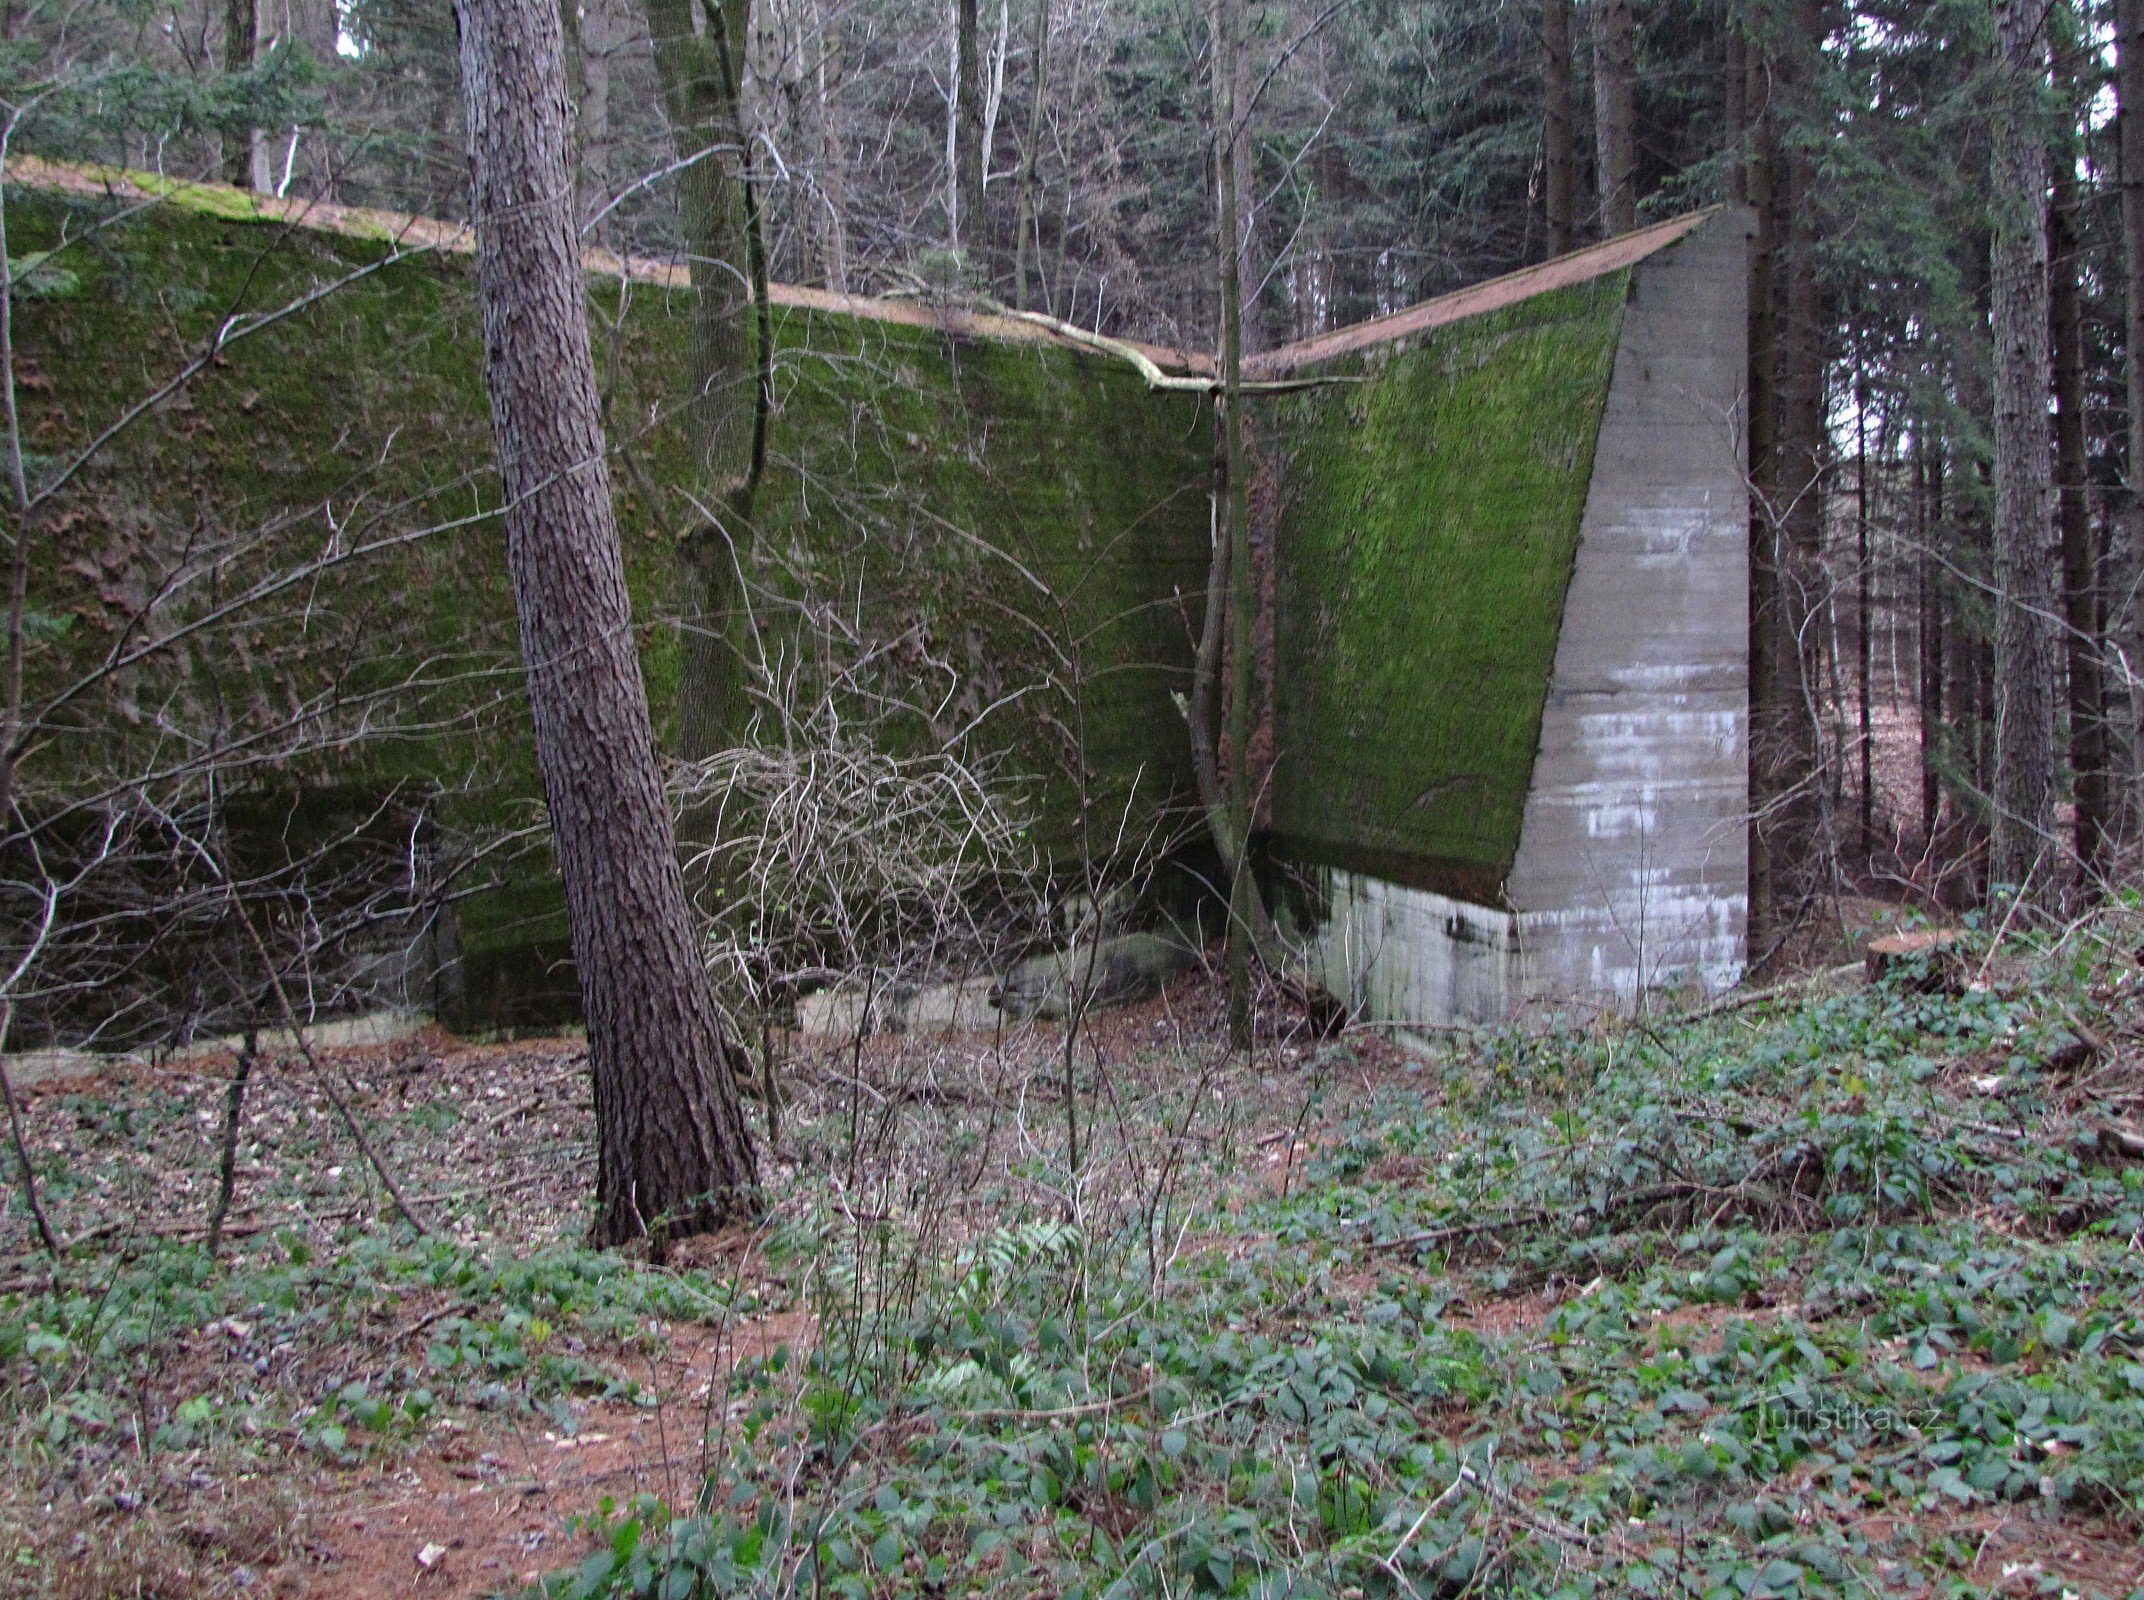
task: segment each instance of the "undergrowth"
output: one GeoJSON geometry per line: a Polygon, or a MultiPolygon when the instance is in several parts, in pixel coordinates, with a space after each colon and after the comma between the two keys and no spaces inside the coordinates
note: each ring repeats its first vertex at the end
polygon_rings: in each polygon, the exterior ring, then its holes
{"type": "Polygon", "coordinates": [[[1969,967],[1952,993],[1913,973],[1854,991],[1549,1035],[1486,1036],[1427,1061],[1354,1037],[1237,1062],[1199,1035],[1075,1050],[1069,1127],[1060,1049],[1025,1075],[873,1080],[854,1064],[797,1089],[768,1222],[709,1267],[667,1269],[567,1245],[425,1240],[370,1227],[264,1233],[222,1266],[186,1244],[98,1241],[53,1278],[0,1289],[0,1404],[17,1482],[86,1507],[99,1537],[123,1538],[125,1498],[174,1462],[270,1483],[413,1456],[442,1430],[513,1415],[563,1437],[597,1404],[650,1408],[692,1446],[685,1494],[585,1496],[585,1555],[540,1582],[548,1596],[1251,1596],[2144,1595],[2144,1164],[2134,1152],[2144,1073],[2138,932],[2124,914],[1969,967]],[[754,1319],[777,1330],[687,1392],[656,1380],[678,1331],[754,1319]]]}
{"type": "MultiPolygon", "coordinates": [[[[611,1503],[597,1522],[604,1544],[545,1586],[555,1596],[988,1593],[1105,1596],[1780,1595],[2079,1591],[2051,1560],[1983,1560],[1991,1517],[2025,1518],[2066,1554],[2079,1529],[2134,1558],[2144,1486],[2144,1172],[2105,1139],[2134,1101],[2134,956],[2106,931],[2039,952],[2009,980],[1952,996],[1899,981],[1809,1003],[1578,1035],[1492,1039],[1374,1094],[1348,1094],[1344,1043],[1310,1074],[1315,1149],[1286,1186],[1187,1182],[1178,1214],[1042,1206],[947,1251],[913,1218],[826,1229],[816,1245],[820,1342],[740,1371],[720,1457],[697,1504],[611,1503]]],[[[2144,1573],[2116,1559],[2100,1593],[2144,1592],[2144,1573]]]]}

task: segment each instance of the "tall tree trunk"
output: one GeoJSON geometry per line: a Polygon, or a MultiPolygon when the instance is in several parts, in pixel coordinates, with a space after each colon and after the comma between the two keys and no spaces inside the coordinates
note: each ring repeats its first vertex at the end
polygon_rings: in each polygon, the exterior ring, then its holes
{"type": "Polygon", "coordinates": [[[1757,236],[1751,259],[1749,421],[1750,470],[1754,494],[1751,557],[1751,949],[1760,962],[1774,952],[1806,911],[1831,858],[1817,837],[1824,796],[1819,784],[1820,719],[1816,702],[1826,639],[1816,621],[1821,550],[1827,334],[1815,262],[1821,219],[1812,161],[1782,140],[1781,118],[1803,103],[1816,30],[1816,0],[1796,0],[1792,28],[1752,36],[1748,52],[1748,195],[1757,215],[1757,236]]]}
{"type": "Polygon", "coordinates": [[[1243,346],[1242,283],[1243,232],[1239,206],[1238,0],[1212,0],[1211,15],[1217,166],[1223,449],[1224,536],[1228,546],[1229,676],[1226,703],[1228,757],[1227,822],[1233,848],[1228,939],[1230,1041],[1238,1050],[1251,1047],[1252,1025],[1249,966],[1255,886],[1251,879],[1249,781],[1252,601],[1241,379],[1243,346]]]}
{"type": "Polygon", "coordinates": [[[1726,177],[1728,199],[1743,204],[1749,200],[1747,156],[1750,51],[1745,6],[1730,6],[1725,33],[1722,89],[1723,119],[1729,144],[1726,177]]]}
{"type": "Polygon", "coordinates": [[[1933,846],[1940,818],[1940,743],[1944,711],[1944,633],[1940,571],[1932,546],[1942,521],[1943,454],[1940,448],[1930,449],[1917,428],[1915,439],[1916,467],[1916,526],[1920,598],[1919,657],[1919,741],[1923,846],[1933,846]]]}
{"type": "Polygon", "coordinates": [[[1752,121],[1742,136],[1747,153],[1745,189],[1756,216],[1749,277],[1748,469],[1751,478],[1749,759],[1752,817],[1749,834],[1750,884],[1749,939],[1753,956],[1760,960],[1776,945],[1788,918],[1784,868],[1793,858],[1774,808],[1793,782],[1789,767],[1793,672],[1780,563],[1781,476],[1778,455],[1780,208],[1778,203],[1775,123],[1768,80],[1768,59],[1753,41],[1747,53],[1752,91],[1744,101],[1752,121]]]}
{"type": "Polygon", "coordinates": [[[2036,100],[2046,78],[2043,8],[2027,0],[1997,0],[1998,64],[1990,169],[1992,326],[1994,341],[1994,570],[1997,608],[1994,677],[1997,735],[1991,882],[2031,890],[2044,904],[2051,874],[2057,785],[2054,700],[2057,648],[2054,625],[2060,585],[2048,418],[2051,372],[2048,258],[2047,142],[2036,100]]]}
{"type": "Polygon", "coordinates": [[[955,14],[954,158],[951,185],[949,244],[979,265],[985,245],[983,213],[983,148],[984,96],[977,0],[954,0],[955,14]]]}
{"type": "Polygon", "coordinates": [[[751,517],[764,445],[765,393],[754,374],[768,353],[756,348],[754,273],[740,93],[743,42],[748,36],[751,0],[704,0],[704,27],[695,28],[695,0],[643,0],[676,156],[680,218],[692,287],[689,418],[700,478],[698,499],[712,517],[682,536],[676,555],[681,637],[676,746],[685,759],[705,758],[732,743],[744,718],[744,662],[732,634],[745,597],[739,575],[751,548],[751,517]]]}
{"type": "MultiPolygon", "coordinates": [[[[1267,263],[1259,247],[1255,154],[1252,136],[1253,114],[1250,52],[1245,47],[1242,0],[1223,0],[1234,12],[1232,44],[1233,76],[1232,98],[1234,136],[1230,164],[1234,194],[1239,338],[1242,350],[1253,354],[1272,345],[1263,310],[1265,302],[1260,291],[1267,263]]],[[[1243,582],[1253,581],[1246,570],[1243,582]]]]}
{"type": "Polygon", "coordinates": [[[624,31],[612,9],[612,0],[587,0],[584,8],[565,0],[568,18],[577,23],[568,31],[568,48],[578,65],[575,104],[579,202],[584,222],[610,201],[613,136],[611,108],[612,58],[625,46],[624,31]]]}
{"type": "Polygon", "coordinates": [[[560,17],[554,0],[457,0],[486,368],[530,706],[588,1032],[598,1134],[598,1241],[611,1244],[650,1234],[658,1244],[750,1210],[756,1202],[756,1160],[708,977],[698,955],[661,782],[619,547],[591,350],[572,188],[560,17]]]}
{"type": "Polygon", "coordinates": [[[1050,0],[1035,0],[1030,50],[1030,79],[1027,123],[1022,147],[1015,208],[1015,303],[1022,309],[1033,309],[1034,298],[1030,288],[1030,263],[1039,271],[1041,243],[1037,234],[1036,177],[1048,85],[1050,26],[1050,0]]]}
{"type": "Polygon", "coordinates": [[[1635,64],[1635,24],[1633,0],[1594,0],[1593,11],[1596,165],[1601,233],[1609,236],[1630,230],[1636,223],[1635,64]]]}
{"type": "Polygon", "coordinates": [[[1548,255],[1568,253],[1576,245],[1575,150],[1576,130],[1573,109],[1573,67],[1570,0],[1542,0],[1541,32],[1544,52],[1543,69],[1544,97],[1543,115],[1544,197],[1548,255]]]}
{"type": "MultiPolygon", "coordinates": [[[[231,184],[261,191],[274,189],[266,142],[261,129],[249,125],[234,129],[227,135],[224,156],[225,180],[231,184]]],[[[259,21],[257,0],[225,0],[225,73],[235,75],[250,71],[258,60],[259,21]]]]}
{"type": "MultiPolygon", "coordinates": [[[[1822,838],[1823,811],[1821,714],[1817,703],[1828,638],[1823,543],[1830,434],[1827,423],[1827,369],[1834,322],[1825,307],[1817,265],[1824,227],[1814,159],[1798,145],[1785,154],[1774,193],[1782,284],[1777,359],[1777,420],[1774,451],[1779,522],[1779,665],[1781,672],[1782,837],[1794,866],[1785,885],[1790,915],[1799,918],[1831,887],[1837,863],[1833,840],[1822,838]]],[[[1784,94],[1805,103],[1819,28],[1819,0],[1797,0],[1791,54],[1775,66],[1784,94]]]]}
{"type": "MultiPolygon", "coordinates": [[[[2118,144],[2124,299],[2124,366],[2128,415],[2125,492],[2120,514],[2125,530],[2116,542],[2128,567],[2144,561],[2144,0],[2115,0],[2118,97],[2118,144]]],[[[2125,769],[2122,795],[2110,797],[2113,807],[2133,829],[2139,807],[2139,771],[2125,769]]],[[[2134,602],[2129,602],[2122,616],[2108,618],[2109,631],[2135,640],[2142,631],[2134,602]]],[[[2132,724],[2132,762],[2144,762],[2144,728],[2132,724]]],[[[2144,724],[2144,696],[2128,691],[2131,715],[2144,724]]],[[[2108,592],[2125,593],[2124,585],[2115,582],[2108,592]]]]}
{"type": "Polygon", "coordinates": [[[849,291],[846,227],[848,203],[848,156],[840,124],[832,103],[832,89],[839,81],[840,35],[827,14],[822,0],[815,0],[805,22],[812,54],[810,116],[816,135],[808,145],[817,158],[812,187],[812,206],[818,258],[827,287],[844,294],[849,291]]]}
{"type": "Polygon", "coordinates": [[[1872,591],[1869,502],[1870,498],[1867,422],[1868,393],[1865,378],[1857,368],[1855,387],[1856,423],[1856,523],[1857,733],[1859,814],[1859,849],[1864,861],[1872,860],[1875,847],[1873,747],[1871,680],[1873,665],[1872,591]]]}
{"type": "Polygon", "coordinates": [[[2107,776],[2100,666],[2102,624],[2088,492],[2083,331],[2074,213],[2077,197],[2073,170],[2062,160],[2055,164],[2049,235],[2051,336],[2054,366],[2057,506],[2061,540],[2071,769],[2073,774],[2074,850],[2087,884],[2101,863],[2107,834],[2107,776]]]}

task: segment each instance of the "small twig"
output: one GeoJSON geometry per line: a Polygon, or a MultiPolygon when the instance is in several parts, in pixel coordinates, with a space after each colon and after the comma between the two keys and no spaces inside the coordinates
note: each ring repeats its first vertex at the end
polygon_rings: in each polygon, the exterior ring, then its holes
{"type": "Polygon", "coordinates": [[[466,1307],[466,1302],[450,1298],[440,1306],[393,1334],[388,1341],[390,1345],[397,1345],[423,1331],[458,1310],[466,1307]]]}
{"type": "Polygon", "coordinates": [[[1862,970],[1862,963],[1854,962],[1801,975],[1759,990],[1727,995],[1679,1014],[1657,1015],[1649,1020],[1658,1025],[1701,1021],[1747,1009],[1788,995],[1821,982],[1836,979],[1862,970]]]}
{"type": "Polygon", "coordinates": [[[1050,1421],[1109,1412],[1119,1407],[1135,1404],[1150,1397],[1158,1385],[1158,1381],[1131,1393],[1065,1407],[1046,1409],[989,1408],[960,1412],[957,1421],[977,1420],[1050,1421]]]}
{"type": "Polygon", "coordinates": [[[1518,1521],[1561,1542],[1591,1549],[1596,1541],[1582,1530],[1549,1515],[1529,1508],[1508,1491],[1480,1477],[1471,1467],[1461,1466],[1460,1477],[1518,1521]]]}
{"type": "MultiPolygon", "coordinates": [[[[1544,1206],[1434,1229],[1389,1240],[1370,1242],[1368,1249],[1381,1252],[1423,1245],[1430,1245],[1501,1232],[1546,1221],[1560,1212],[1544,1206]]],[[[1665,1201],[1721,1192],[1716,1187],[1689,1181],[1674,1181],[1651,1185],[1608,1200],[1597,1207],[1589,1204],[1573,1208],[1573,1215],[1593,1211],[1602,1221],[1628,1210],[1648,1207],[1665,1201]]],[[[1744,1183],[1755,1181],[1757,1173],[1744,1183]]]]}

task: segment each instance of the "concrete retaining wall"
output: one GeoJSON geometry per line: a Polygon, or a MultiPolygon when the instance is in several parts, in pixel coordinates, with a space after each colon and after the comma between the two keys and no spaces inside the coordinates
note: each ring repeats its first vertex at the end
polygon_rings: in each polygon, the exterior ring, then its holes
{"type": "Polygon", "coordinates": [[[1325,981],[1374,1019],[1440,1025],[1496,1021],[1527,1011],[1631,1008],[1662,992],[1714,991],[1738,980],[1744,967],[1747,906],[1747,506],[1743,418],[1748,225],[1744,212],[1726,209],[1634,266],[1516,852],[1497,908],[1348,871],[1313,872],[1327,914],[1312,938],[1325,981]]]}

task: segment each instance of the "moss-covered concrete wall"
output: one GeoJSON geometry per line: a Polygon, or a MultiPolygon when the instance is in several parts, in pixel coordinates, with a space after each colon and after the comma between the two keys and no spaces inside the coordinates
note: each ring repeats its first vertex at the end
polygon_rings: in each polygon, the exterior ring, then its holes
{"type": "Polygon", "coordinates": [[[1273,813],[1277,847],[1286,855],[1495,906],[1515,855],[1627,291],[1628,271],[1619,270],[1296,371],[1323,384],[1266,401],[1259,431],[1279,455],[1273,813]]]}
{"type": "MultiPolygon", "coordinates": [[[[1706,431],[1735,405],[1738,222],[1700,213],[1260,358],[1254,376],[1312,381],[1254,401],[1270,633],[1258,645],[1272,716],[1253,743],[1280,857],[1313,866],[1310,912],[1336,982],[1379,1012],[1421,1020],[1494,1014],[1556,986],[1626,992],[1685,945],[1710,982],[1739,960],[1738,868],[1717,840],[1693,845],[1670,910],[1699,933],[1658,939],[1659,827],[1630,844],[1609,823],[1687,790],[1711,833],[1734,823],[1738,634],[1675,623],[1726,607],[1741,514],[1736,460],[1706,431]],[[1643,700],[1692,661],[1718,705],[1643,700]],[[1643,960],[1609,947],[1638,926],[1643,960]]],[[[452,860],[490,843],[454,917],[463,1020],[534,1020],[572,1007],[560,896],[546,850],[497,505],[466,238],[449,226],[120,177],[48,165],[8,195],[20,385],[37,480],[169,380],[220,328],[301,300],[115,434],[41,521],[29,673],[41,693],[149,637],[169,645],[72,705],[27,772],[27,803],[78,792],[100,771],[250,730],[253,786],[272,793],[331,796],[340,808],[388,792],[422,801],[452,860]],[[313,556],[328,569],[247,606],[244,627],[188,629],[270,574],[313,556]]],[[[1129,365],[1002,319],[779,290],[768,474],[742,560],[761,599],[751,632],[772,654],[848,684],[853,706],[908,705],[880,734],[912,748],[962,738],[1032,797],[1039,841],[1061,857],[1123,822],[1193,837],[1186,733],[1172,696],[1187,686],[1209,551],[1212,413],[1201,396],[1149,392],[1129,365]]],[[[681,668],[672,591],[675,537],[697,524],[683,407],[690,306],[673,268],[615,261],[590,284],[626,560],[657,722],[675,721],[681,668]]]]}
{"type": "MultiPolygon", "coordinates": [[[[35,571],[33,680],[46,691],[148,633],[173,633],[291,557],[369,551],[250,611],[249,629],[179,643],[71,710],[72,731],[40,749],[28,781],[56,794],[120,759],[304,712],[309,729],[391,722],[403,732],[359,739],[292,772],[266,758],[257,779],[425,791],[442,827],[471,839],[536,820],[539,789],[523,710],[468,259],[444,253],[388,261],[386,243],[223,215],[213,203],[134,207],[12,186],[6,212],[13,257],[58,249],[18,292],[14,311],[33,478],[67,458],[180,369],[222,325],[339,283],[306,308],[234,343],[213,365],[111,439],[49,514],[58,556],[35,571]]],[[[901,678],[944,712],[914,737],[940,737],[984,714],[971,736],[1039,794],[1045,842],[1069,846],[1083,805],[1112,823],[1130,798],[1149,819],[1182,803],[1190,785],[1183,727],[1169,697],[1186,680],[1208,545],[1209,420],[1196,396],[1151,395],[1121,363],[1047,342],[963,338],[934,327],[796,305],[777,310],[776,402],[754,567],[774,588],[839,609],[882,684],[901,678]]],[[[667,612],[677,488],[692,481],[678,405],[688,320],[681,291],[612,279],[592,296],[613,435],[624,546],[658,721],[674,717],[678,651],[667,612]]],[[[540,836],[488,859],[491,887],[460,906],[456,928],[472,1016],[509,1019],[545,966],[563,988],[560,901],[540,836]]]]}

